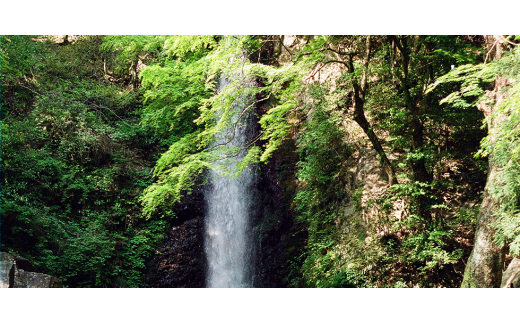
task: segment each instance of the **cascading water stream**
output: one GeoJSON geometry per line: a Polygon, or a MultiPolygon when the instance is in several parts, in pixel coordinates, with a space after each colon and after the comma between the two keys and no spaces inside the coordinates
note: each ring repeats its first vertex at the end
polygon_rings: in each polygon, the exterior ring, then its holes
{"type": "MultiPolygon", "coordinates": [[[[250,222],[249,216],[252,206],[252,192],[254,185],[254,177],[251,169],[245,168],[238,178],[229,177],[221,174],[214,170],[210,170],[209,177],[210,185],[206,188],[205,196],[207,211],[205,225],[205,249],[208,266],[206,282],[206,287],[252,287],[252,280],[250,222]]],[[[215,142],[220,143],[227,142],[227,148],[240,147],[245,147],[254,134],[252,130],[252,118],[250,113],[246,113],[240,118],[239,123],[235,128],[233,137],[233,127],[215,137],[215,142]]],[[[218,165],[231,168],[239,162],[245,155],[244,149],[236,156],[217,161],[218,165]]],[[[240,113],[249,103],[247,99],[243,98],[241,104],[236,104],[233,108],[237,114],[232,121],[236,122],[239,118],[240,113]]],[[[222,78],[219,83],[219,92],[231,83],[228,79],[222,78]]]]}

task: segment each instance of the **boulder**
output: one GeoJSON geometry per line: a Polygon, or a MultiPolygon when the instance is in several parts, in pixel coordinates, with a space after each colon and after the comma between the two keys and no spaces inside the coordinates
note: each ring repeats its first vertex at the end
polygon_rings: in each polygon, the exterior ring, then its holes
{"type": "Polygon", "coordinates": [[[52,276],[41,273],[37,273],[35,268],[29,260],[21,257],[12,255],[6,252],[1,252],[0,265],[0,274],[1,288],[61,288],[62,284],[60,280],[52,276]]]}
{"type": "Polygon", "coordinates": [[[514,258],[511,262],[506,270],[503,274],[502,277],[501,288],[520,288],[520,258],[514,258]]]}
{"type": "Polygon", "coordinates": [[[0,279],[1,283],[0,288],[6,288],[13,287],[14,283],[14,275],[16,266],[16,262],[14,257],[9,254],[5,252],[1,252],[0,261],[0,279]]]}
{"type": "Polygon", "coordinates": [[[19,269],[15,274],[14,283],[14,288],[61,288],[62,286],[61,281],[54,277],[46,274],[33,272],[24,271],[23,269],[19,269]]]}

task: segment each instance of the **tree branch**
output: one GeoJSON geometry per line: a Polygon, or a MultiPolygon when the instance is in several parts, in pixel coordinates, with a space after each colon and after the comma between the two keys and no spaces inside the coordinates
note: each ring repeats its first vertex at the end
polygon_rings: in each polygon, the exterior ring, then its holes
{"type": "Polygon", "coordinates": [[[315,74],[319,72],[323,68],[327,65],[331,63],[339,63],[345,65],[348,69],[348,66],[346,62],[337,60],[331,60],[326,62],[320,64],[322,65],[304,80],[306,81],[314,77],[315,74]]]}
{"type": "Polygon", "coordinates": [[[333,48],[328,47],[323,50],[328,50],[333,52],[339,55],[344,56],[352,56],[360,53],[356,51],[343,52],[339,50],[331,49],[333,48]]]}
{"type": "Polygon", "coordinates": [[[246,107],[241,113],[237,121],[234,123],[233,128],[233,134],[231,138],[227,141],[223,143],[218,143],[211,147],[209,151],[211,151],[216,147],[224,145],[226,145],[231,142],[234,138],[236,133],[236,128],[240,120],[245,113],[255,104],[269,99],[271,94],[268,94],[270,95],[265,98],[258,100],[255,101],[246,107]]]}
{"type": "Polygon", "coordinates": [[[366,90],[367,80],[367,75],[370,58],[371,50],[371,37],[372,36],[368,35],[366,41],[366,47],[365,58],[363,64],[363,69],[361,82],[360,87],[362,98],[364,100],[366,90]]]}

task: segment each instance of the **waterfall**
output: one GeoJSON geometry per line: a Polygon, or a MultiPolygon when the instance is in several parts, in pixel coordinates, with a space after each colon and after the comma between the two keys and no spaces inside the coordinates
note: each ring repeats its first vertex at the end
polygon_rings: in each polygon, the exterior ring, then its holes
{"type": "MultiPolygon", "coordinates": [[[[209,183],[205,192],[206,209],[205,230],[205,250],[208,267],[206,282],[206,287],[252,287],[252,266],[251,261],[252,251],[250,232],[250,216],[253,204],[252,199],[254,184],[253,172],[248,166],[237,179],[223,175],[214,170],[210,170],[209,177],[209,183]]],[[[232,136],[233,138],[227,145],[229,148],[246,146],[254,135],[252,114],[248,112],[242,116],[233,136],[233,129],[228,129],[214,138],[217,143],[227,142],[232,136]]],[[[244,149],[237,156],[220,160],[217,164],[230,168],[237,164],[245,155],[244,149]]],[[[242,97],[241,103],[235,104],[233,108],[237,113],[233,121],[237,122],[240,112],[252,101],[242,97]]],[[[219,92],[231,83],[228,79],[222,78],[219,83],[219,92]]]]}

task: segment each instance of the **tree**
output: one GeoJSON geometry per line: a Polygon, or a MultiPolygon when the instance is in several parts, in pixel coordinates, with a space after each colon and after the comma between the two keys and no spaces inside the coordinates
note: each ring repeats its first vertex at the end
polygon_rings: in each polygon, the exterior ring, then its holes
{"type": "Polygon", "coordinates": [[[153,246],[161,238],[166,223],[160,220],[139,223],[135,217],[142,212],[136,198],[152,181],[152,175],[145,169],[154,161],[156,138],[139,126],[139,104],[137,93],[104,78],[102,40],[99,36],[78,36],[65,47],[44,36],[10,36],[2,39],[2,86],[2,250],[12,251],[30,259],[40,271],[56,276],[68,287],[93,287],[140,286],[145,260],[154,251],[153,246]]]}
{"type": "MultiPolygon", "coordinates": [[[[493,188],[497,181],[503,165],[497,159],[497,151],[494,146],[499,140],[499,128],[507,117],[504,111],[497,110],[497,106],[504,100],[507,94],[504,90],[510,82],[501,75],[497,75],[494,88],[485,94],[490,101],[480,103],[478,107],[486,117],[488,132],[486,143],[490,148],[489,153],[489,167],[484,196],[478,218],[474,246],[466,267],[462,287],[500,287],[505,249],[503,244],[498,244],[495,238],[497,216],[497,212],[505,201],[501,200],[493,188]]],[[[508,42],[503,35],[486,36],[487,51],[486,60],[499,60],[503,57],[508,42]]]]}
{"type": "MultiPolygon", "coordinates": [[[[396,184],[397,180],[394,168],[391,164],[382,146],[380,141],[366,117],[364,108],[368,94],[369,70],[370,61],[374,51],[373,47],[382,45],[376,44],[372,41],[372,35],[358,37],[325,37],[316,41],[316,44],[311,44],[309,50],[317,50],[323,53],[321,57],[315,56],[317,61],[315,69],[319,70],[329,64],[340,64],[345,66],[348,74],[348,78],[350,84],[341,86],[341,90],[346,91],[350,91],[352,100],[346,101],[347,105],[342,105],[338,107],[343,110],[348,111],[349,107],[348,104],[351,104],[353,108],[353,118],[366,134],[374,148],[380,157],[381,164],[388,176],[389,184],[396,184]],[[320,48],[315,48],[317,44],[320,48]]],[[[306,53],[302,53],[299,55],[306,55],[306,53]]]]}

